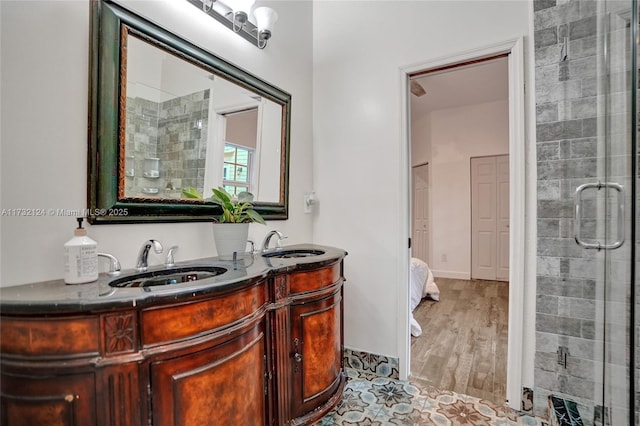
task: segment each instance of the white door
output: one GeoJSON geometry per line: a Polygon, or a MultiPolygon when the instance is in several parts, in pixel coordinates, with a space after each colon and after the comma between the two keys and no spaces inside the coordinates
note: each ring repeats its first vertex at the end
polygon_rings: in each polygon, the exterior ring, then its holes
{"type": "Polygon", "coordinates": [[[471,277],[475,279],[498,280],[508,281],[509,256],[509,178],[508,155],[501,156],[479,157],[471,159],[471,212],[472,224],[471,277]]]}
{"type": "Polygon", "coordinates": [[[502,281],[509,281],[509,222],[510,218],[509,213],[509,155],[496,156],[497,176],[497,260],[496,279],[502,281]]]}
{"type": "Polygon", "coordinates": [[[429,193],[428,164],[417,166],[412,168],[413,198],[413,213],[412,236],[412,257],[420,259],[429,264],[428,256],[429,254],[429,193]]]}

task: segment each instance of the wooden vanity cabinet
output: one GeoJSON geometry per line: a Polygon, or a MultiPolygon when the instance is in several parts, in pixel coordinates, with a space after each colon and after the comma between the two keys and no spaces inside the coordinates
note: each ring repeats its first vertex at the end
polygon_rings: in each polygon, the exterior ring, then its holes
{"type": "Polygon", "coordinates": [[[342,257],[332,262],[274,274],[223,291],[96,312],[43,314],[12,311],[0,317],[1,426],[36,425],[40,426],[87,425],[95,426],[180,425],[190,426],[207,425],[293,425],[310,424],[319,419],[340,401],[346,378],[343,366],[342,257]]]}
{"type": "Polygon", "coordinates": [[[315,270],[291,274],[289,278],[290,312],[291,372],[291,425],[307,424],[318,419],[327,411],[321,408],[333,406],[338,402],[336,398],[341,397],[345,381],[343,354],[344,350],[343,333],[343,283],[342,264],[338,263],[328,267],[315,270]]]}

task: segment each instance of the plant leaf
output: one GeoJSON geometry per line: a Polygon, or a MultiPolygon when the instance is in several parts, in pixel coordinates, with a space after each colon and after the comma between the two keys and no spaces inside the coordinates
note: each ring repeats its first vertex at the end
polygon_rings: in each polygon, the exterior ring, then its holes
{"type": "Polygon", "coordinates": [[[223,187],[212,188],[213,196],[209,199],[214,203],[220,205],[222,209],[222,213],[218,220],[219,223],[238,223],[255,222],[265,224],[266,223],[260,214],[254,210],[251,202],[254,195],[246,191],[240,192],[236,198],[232,197],[223,187]]]}
{"type": "Polygon", "coordinates": [[[254,197],[252,193],[245,191],[237,193],[237,197],[238,201],[242,203],[246,202],[250,203],[252,202],[254,197]]]}
{"type": "Polygon", "coordinates": [[[221,222],[223,222],[234,223],[235,221],[234,216],[229,210],[225,209],[221,218],[222,219],[221,222]]]}
{"type": "Polygon", "coordinates": [[[213,188],[212,191],[214,195],[214,197],[218,199],[219,200],[221,204],[226,204],[231,203],[232,199],[231,195],[226,192],[223,187],[218,187],[220,188],[213,188]]]}
{"type": "Polygon", "coordinates": [[[185,189],[183,187],[182,191],[182,195],[187,198],[198,199],[202,199],[203,195],[193,187],[189,187],[185,189]]]}
{"type": "Polygon", "coordinates": [[[250,209],[246,211],[246,214],[250,217],[253,222],[256,222],[262,224],[267,224],[259,213],[252,209],[250,209]]]}

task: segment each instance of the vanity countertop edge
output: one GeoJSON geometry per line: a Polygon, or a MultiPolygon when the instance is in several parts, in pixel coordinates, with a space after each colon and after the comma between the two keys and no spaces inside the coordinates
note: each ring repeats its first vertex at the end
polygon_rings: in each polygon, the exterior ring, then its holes
{"type": "MultiPolygon", "coordinates": [[[[108,285],[112,280],[136,274],[135,269],[124,270],[117,278],[101,272],[97,281],[84,284],[67,285],[62,279],[51,280],[0,288],[0,312],[4,315],[85,313],[170,302],[221,292],[226,292],[245,286],[249,286],[271,275],[300,272],[333,264],[340,261],[348,254],[345,250],[328,246],[312,244],[285,245],[280,250],[320,250],[325,253],[313,256],[290,258],[264,257],[262,253],[247,253],[239,255],[235,261],[211,257],[180,262],[176,262],[175,267],[206,266],[217,266],[226,268],[228,272],[214,277],[192,282],[152,287],[119,288],[108,285]]],[[[148,271],[160,271],[167,268],[163,265],[149,266],[148,271]]]]}

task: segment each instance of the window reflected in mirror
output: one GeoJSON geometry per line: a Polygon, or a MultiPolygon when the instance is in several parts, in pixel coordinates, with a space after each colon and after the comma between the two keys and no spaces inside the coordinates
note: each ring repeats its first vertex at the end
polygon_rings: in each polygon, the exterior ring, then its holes
{"type": "Polygon", "coordinates": [[[255,154],[257,129],[258,109],[253,107],[252,109],[226,114],[224,115],[226,123],[225,128],[225,137],[223,183],[225,190],[232,195],[236,195],[240,192],[246,191],[255,194],[257,186],[253,179],[256,174],[253,158],[255,154]]]}

